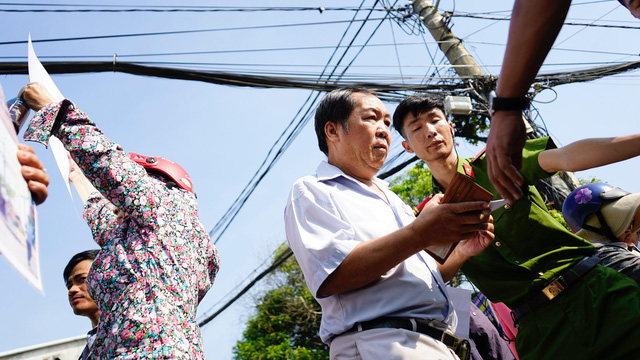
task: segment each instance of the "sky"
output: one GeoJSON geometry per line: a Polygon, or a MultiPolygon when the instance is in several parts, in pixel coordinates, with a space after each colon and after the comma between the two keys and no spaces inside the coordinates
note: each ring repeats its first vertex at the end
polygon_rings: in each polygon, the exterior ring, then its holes
{"type": "MultiPolygon", "coordinates": [[[[198,196],[201,220],[211,230],[253,176],[274,143],[303,106],[312,91],[292,89],[262,89],[105,72],[51,76],[63,94],[75,102],[111,138],[128,151],[170,158],[183,166],[192,176],[198,196]]],[[[326,11],[182,12],[0,12],[0,42],[24,41],[31,32],[32,40],[205,29],[227,29],[183,34],[34,43],[35,50],[42,61],[114,61],[142,62],[159,66],[174,66],[166,62],[181,62],[180,68],[277,74],[320,73],[355,13],[331,8],[359,6],[361,1],[261,1],[259,7],[325,7],[326,11]],[[229,28],[318,23],[325,24],[234,30],[229,28]],[[233,50],[294,48],[313,47],[316,49],[242,52],[233,50]],[[156,55],[162,53],[191,53],[179,55],[156,55]]],[[[39,144],[32,144],[51,176],[50,197],[38,207],[44,296],[26,283],[5,259],[0,259],[0,283],[5,290],[0,302],[0,352],[82,334],[89,330],[89,320],[75,316],[68,305],[62,271],[71,255],[96,246],[81,215],[82,205],[75,194],[72,202],[56,169],[51,153],[39,144]]],[[[254,276],[284,239],[283,212],[291,184],[299,177],[312,173],[324,157],[318,149],[312,125],[307,124],[277,163],[273,166],[217,243],[221,258],[221,269],[214,285],[198,308],[198,320],[214,312],[254,276]]],[[[559,86],[538,95],[534,104],[540,112],[541,122],[560,146],[588,137],[604,137],[640,133],[636,92],[640,85],[636,71],[592,82],[559,86]]],[[[400,82],[401,74],[409,82],[416,82],[433,73],[432,56],[441,74],[453,76],[429,34],[406,33],[407,28],[387,20],[374,32],[384,14],[376,10],[352,44],[361,45],[374,33],[362,53],[350,50],[341,64],[353,63],[344,75],[400,82]]],[[[638,59],[638,29],[565,26],[541,72],[570,71],[638,59]]],[[[506,41],[508,22],[453,16],[451,26],[486,73],[498,75],[506,41]]],[[[250,292],[202,329],[205,354],[211,359],[230,359],[258,292],[250,292]]],[[[575,1],[568,16],[572,22],[640,26],[617,1],[582,1],[575,1]]],[[[582,179],[598,178],[631,192],[640,192],[637,179],[640,157],[623,162],[575,174],[582,179]]],[[[478,2],[442,0],[440,11],[498,17],[507,17],[513,1],[478,2]]],[[[26,61],[27,44],[0,44],[0,62],[26,61]]],[[[8,99],[29,81],[26,75],[0,75],[0,83],[8,99]]],[[[209,1],[171,1],[145,1],[144,6],[209,6],[209,1]]],[[[217,1],[215,6],[256,7],[255,1],[217,1]]],[[[458,150],[461,156],[473,156],[479,149],[460,140],[458,150]]],[[[99,4],[141,8],[142,2],[130,6],[130,1],[106,1],[99,4]]],[[[44,9],[53,7],[0,5],[0,9],[44,9]]],[[[347,31],[346,43],[355,36],[357,25],[347,31]]],[[[392,150],[399,149],[399,135],[395,132],[392,150]]],[[[375,1],[365,0],[363,8],[370,8],[375,1]]],[[[362,20],[368,11],[362,11],[356,17],[362,20]]],[[[386,103],[391,112],[397,104],[386,103]]]]}

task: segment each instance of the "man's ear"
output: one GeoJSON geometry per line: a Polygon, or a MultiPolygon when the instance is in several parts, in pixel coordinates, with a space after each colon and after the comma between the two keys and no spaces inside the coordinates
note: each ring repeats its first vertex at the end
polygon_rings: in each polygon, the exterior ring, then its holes
{"type": "Polygon", "coordinates": [[[403,140],[402,143],[403,148],[409,153],[414,153],[414,151],[411,147],[408,141],[407,140],[403,140]]]}
{"type": "Polygon", "coordinates": [[[324,129],[326,138],[328,142],[335,142],[339,140],[339,136],[340,126],[336,123],[329,121],[325,124],[325,125],[324,129]]]}
{"type": "Polygon", "coordinates": [[[455,137],[455,133],[454,129],[453,124],[452,122],[449,122],[449,126],[451,130],[452,136],[453,137],[455,137]]]}

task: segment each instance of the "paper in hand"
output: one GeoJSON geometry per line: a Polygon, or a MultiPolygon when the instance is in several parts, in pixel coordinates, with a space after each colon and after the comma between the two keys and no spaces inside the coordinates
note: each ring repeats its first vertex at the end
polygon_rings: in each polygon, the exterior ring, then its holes
{"type": "MultiPolygon", "coordinates": [[[[64,101],[64,97],[59,90],[37,57],[34,51],[30,35],[29,34],[28,45],[28,62],[29,78],[31,82],[37,82],[43,85],[56,102],[64,101]]],[[[49,140],[49,145],[59,170],[62,176],[71,198],[73,199],[68,178],[70,168],[67,153],[59,139],[52,135],[49,140]]]]}
{"type": "MultiPolygon", "coordinates": [[[[491,201],[494,195],[479,185],[475,183],[472,179],[461,173],[456,173],[445,193],[442,200],[442,203],[454,203],[470,201],[491,201]]],[[[435,260],[442,264],[443,264],[454,249],[458,242],[446,245],[429,246],[425,249],[435,260]]]]}

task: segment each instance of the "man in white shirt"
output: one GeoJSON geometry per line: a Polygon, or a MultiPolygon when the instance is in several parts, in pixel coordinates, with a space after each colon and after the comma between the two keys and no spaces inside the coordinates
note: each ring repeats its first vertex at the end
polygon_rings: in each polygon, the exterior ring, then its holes
{"type": "Polygon", "coordinates": [[[316,175],[303,177],[294,183],[285,211],[285,222],[287,239],[303,271],[308,287],[323,309],[320,335],[323,341],[330,345],[331,359],[458,359],[456,351],[465,358],[467,343],[450,335],[457,319],[445,288],[445,281],[451,278],[466,259],[481,252],[493,239],[493,226],[487,202],[440,204],[441,195],[429,202],[416,219],[411,209],[389,190],[387,183],[374,177],[385,161],[390,145],[390,114],[374,93],[362,88],[336,89],[325,96],[316,111],[315,127],[320,149],[329,157],[319,165],[316,175]],[[444,265],[439,265],[424,250],[427,246],[449,244],[461,241],[444,265]]]}

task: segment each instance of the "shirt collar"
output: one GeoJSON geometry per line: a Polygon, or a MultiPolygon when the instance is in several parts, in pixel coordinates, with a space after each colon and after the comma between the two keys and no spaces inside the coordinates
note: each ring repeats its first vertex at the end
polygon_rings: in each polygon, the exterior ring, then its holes
{"type": "MultiPolygon", "coordinates": [[[[318,181],[322,182],[336,179],[342,177],[350,180],[357,183],[362,184],[360,181],[346,174],[340,169],[324,160],[319,164],[316,170],[316,174],[318,181]]],[[[389,186],[388,182],[375,177],[372,180],[376,185],[382,189],[387,190],[389,186]]]]}

